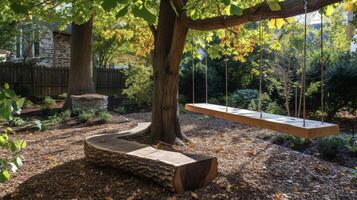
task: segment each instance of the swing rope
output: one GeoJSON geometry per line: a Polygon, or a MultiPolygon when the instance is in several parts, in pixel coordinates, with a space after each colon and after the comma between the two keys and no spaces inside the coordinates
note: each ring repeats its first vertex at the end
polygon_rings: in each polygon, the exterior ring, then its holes
{"type": "Polygon", "coordinates": [[[303,63],[302,80],[303,100],[303,125],[305,128],[306,124],[306,97],[305,99],[306,93],[305,87],[306,85],[306,77],[305,79],[306,74],[307,56],[307,3],[308,5],[307,0],[304,0],[304,9],[305,13],[304,26],[304,59],[303,63]]]}
{"type": "Polygon", "coordinates": [[[195,103],[195,68],[194,57],[192,60],[192,102],[194,106],[195,103]]]}
{"type": "Polygon", "coordinates": [[[206,104],[208,104],[208,51],[206,51],[205,64],[206,69],[205,70],[205,86],[206,92],[205,90],[206,94],[206,104]]]}
{"type": "MultiPolygon", "coordinates": [[[[262,118],[263,113],[262,111],[262,107],[261,109],[262,105],[262,65],[263,59],[262,61],[263,54],[263,50],[261,47],[260,52],[260,56],[259,73],[259,99],[258,106],[260,114],[260,118],[262,118]]],[[[259,39],[262,44],[263,38],[263,24],[264,23],[260,22],[260,34],[259,39]]]]}
{"type": "Polygon", "coordinates": [[[324,123],[324,51],[323,46],[324,48],[323,41],[323,14],[321,11],[320,15],[321,19],[320,24],[321,28],[320,31],[320,44],[321,56],[320,60],[321,68],[321,102],[321,122],[324,123]]]}
{"type": "Polygon", "coordinates": [[[224,60],[225,64],[225,94],[226,112],[228,112],[228,60],[227,58],[224,60]]]}

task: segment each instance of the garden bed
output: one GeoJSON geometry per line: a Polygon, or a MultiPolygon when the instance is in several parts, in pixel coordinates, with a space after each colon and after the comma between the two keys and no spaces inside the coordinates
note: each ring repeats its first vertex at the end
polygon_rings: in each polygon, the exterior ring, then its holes
{"type": "Polygon", "coordinates": [[[206,187],[190,192],[174,194],[167,191],[148,180],[136,177],[130,174],[108,168],[99,168],[84,161],[83,139],[88,136],[105,132],[115,132],[129,129],[135,126],[137,122],[148,121],[150,117],[150,113],[125,115],[131,121],[125,122],[121,116],[115,115],[112,122],[104,124],[95,124],[91,126],[85,126],[77,124],[59,126],[56,130],[52,130],[40,132],[25,132],[17,133],[27,140],[28,146],[23,153],[25,159],[24,166],[10,181],[0,187],[0,198],[7,199],[145,199],[284,199],[319,199],[323,198],[338,199],[357,199],[357,193],[356,179],[352,174],[352,169],[322,160],[313,156],[297,152],[258,138],[258,136],[265,136],[274,135],[275,133],[268,131],[199,115],[185,114],[181,116],[183,131],[197,143],[184,147],[174,147],[175,149],[189,153],[196,153],[214,156],[218,158],[218,177],[206,187]]]}

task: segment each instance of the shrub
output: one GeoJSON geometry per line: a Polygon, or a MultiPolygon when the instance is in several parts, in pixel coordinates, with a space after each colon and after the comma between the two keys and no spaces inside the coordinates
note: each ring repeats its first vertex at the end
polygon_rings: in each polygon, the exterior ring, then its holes
{"type": "Polygon", "coordinates": [[[308,139],[301,138],[289,135],[279,135],[273,138],[273,142],[274,144],[283,145],[288,147],[294,150],[298,151],[302,151],[306,149],[311,143],[312,142],[308,139]]]}
{"type": "Polygon", "coordinates": [[[35,127],[40,130],[47,130],[56,125],[63,122],[63,121],[68,120],[71,116],[71,112],[70,110],[66,110],[66,111],[60,113],[56,113],[53,115],[49,116],[47,120],[42,121],[42,122],[39,120],[34,121],[34,127],[35,127]]]}
{"type": "Polygon", "coordinates": [[[44,109],[49,109],[53,108],[56,104],[56,100],[55,100],[48,96],[46,96],[43,101],[43,103],[42,101],[44,109]]]}
{"type": "Polygon", "coordinates": [[[34,104],[31,100],[27,99],[25,99],[23,107],[32,107],[34,104]]]}
{"type": "Polygon", "coordinates": [[[14,91],[10,89],[8,84],[5,84],[3,88],[1,86],[0,89],[0,119],[11,120],[12,118],[12,114],[15,113],[20,114],[22,106],[23,106],[25,99],[23,98],[18,97],[14,91]]]}
{"type": "Polygon", "coordinates": [[[104,123],[110,120],[111,120],[112,116],[110,113],[103,111],[104,112],[100,112],[98,113],[99,119],[100,122],[104,123]]]}
{"type": "Polygon", "coordinates": [[[80,121],[82,122],[86,122],[92,120],[95,116],[95,111],[91,110],[89,111],[82,111],[78,116],[80,121]]]}
{"type": "Polygon", "coordinates": [[[20,151],[26,147],[26,142],[23,140],[18,140],[10,139],[8,136],[8,131],[10,130],[5,130],[0,136],[0,150],[7,152],[8,152],[9,156],[10,157],[1,157],[0,160],[0,183],[4,183],[5,182],[11,178],[11,173],[15,173],[18,169],[18,168],[22,166],[22,160],[21,156],[19,156],[20,151]]]}
{"type": "MultiPolygon", "coordinates": [[[[12,129],[7,129],[0,134],[0,151],[6,153],[4,154],[8,156],[0,156],[0,183],[3,183],[11,178],[11,173],[16,172],[19,167],[22,166],[22,158],[18,155],[22,149],[26,147],[26,142],[23,140],[17,140],[8,138],[8,133],[12,129]]],[[[17,96],[14,91],[10,89],[8,84],[5,84],[3,89],[0,86],[0,120],[4,119],[7,120],[12,120],[13,118],[12,116],[13,112],[20,114],[22,106],[24,102],[24,99],[17,96]]]]}
{"type": "Polygon", "coordinates": [[[259,94],[258,90],[250,89],[241,89],[243,90],[238,90],[233,93],[231,97],[231,100],[234,106],[237,107],[244,108],[248,108],[248,106],[252,99],[257,99],[259,95],[259,94]]]}
{"type": "Polygon", "coordinates": [[[9,121],[9,125],[12,127],[17,127],[22,126],[27,122],[25,121],[20,117],[14,117],[9,121]]]}
{"type": "Polygon", "coordinates": [[[67,97],[67,93],[63,93],[57,96],[61,99],[66,99],[67,97]]]}
{"type": "Polygon", "coordinates": [[[130,66],[129,70],[124,73],[127,77],[125,84],[127,89],[123,89],[123,94],[127,96],[128,98],[129,99],[134,101],[140,106],[144,104],[150,104],[151,102],[152,93],[153,87],[153,83],[151,79],[151,67],[148,67],[140,65],[138,66],[130,66]]]}
{"type": "Polygon", "coordinates": [[[114,109],[114,113],[115,112],[119,114],[123,114],[126,113],[126,108],[123,106],[118,106],[118,107],[114,109]]]}
{"type": "Polygon", "coordinates": [[[330,136],[332,137],[323,138],[318,140],[317,148],[319,153],[321,154],[321,156],[326,158],[331,159],[335,158],[336,156],[341,150],[344,146],[345,142],[342,138],[334,136],[330,136]]]}
{"type": "MultiPolygon", "coordinates": [[[[270,97],[265,93],[263,93],[261,99],[262,103],[261,107],[264,112],[275,114],[279,114],[283,115],[286,114],[286,113],[283,108],[279,106],[276,102],[272,101],[270,97]]],[[[249,104],[247,108],[250,110],[253,110],[258,111],[259,109],[259,100],[258,98],[256,99],[251,99],[249,104]]]]}
{"type": "Polygon", "coordinates": [[[351,152],[353,156],[357,156],[357,141],[355,141],[351,144],[346,144],[345,147],[351,152]]]}

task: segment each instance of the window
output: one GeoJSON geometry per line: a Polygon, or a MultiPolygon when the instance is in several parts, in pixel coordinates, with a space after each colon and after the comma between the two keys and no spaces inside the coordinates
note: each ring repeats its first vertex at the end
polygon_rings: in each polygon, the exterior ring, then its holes
{"type": "Polygon", "coordinates": [[[16,38],[16,47],[15,45],[16,53],[16,58],[32,58],[39,57],[40,55],[40,33],[38,28],[34,29],[34,30],[30,27],[23,27],[19,34],[16,38]]]}
{"type": "Polygon", "coordinates": [[[21,35],[17,35],[19,36],[16,36],[16,58],[20,58],[21,56],[21,35]]]}
{"type": "Polygon", "coordinates": [[[40,53],[40,45],[39,30],[37,29],[35,29],[34,34],[33,50],[33,57],[39,57],[40,53]]]}

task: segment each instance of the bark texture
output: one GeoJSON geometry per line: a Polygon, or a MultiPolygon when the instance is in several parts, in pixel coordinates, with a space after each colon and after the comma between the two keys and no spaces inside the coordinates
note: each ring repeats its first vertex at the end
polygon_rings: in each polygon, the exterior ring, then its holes
{"type": "MultiPolygon", "coordinates": [[[[264,19],[285,18],[295,16],[304,13],[304,0],[287,0],[280,3],[281,10],[277,11],[272,11],[266,1],[250,8],[243,10],[243,14],[239,16],[220,16],[204,19],[197,20],[193,20],[185,15],[185,13],[181,13],[181,18],[184,23],[186,27],[193,29],[200,30],[213,30],[226,28],[243,24],[249,22],[259,21],[264,19]]],[[[343,0],[308,0],[307,9],[308,12],[312,12],[317,10],[321,8],[334,3],[340,2],[343,0]]]]}
{"type": "MultiPolygon", "coordinates": [[[[155,35],[155,46],[153,60],[153,71],[154,87],[152,109],[152,117],[151,134],[154,142],[161,140],[170,143],[174,143],[176,137],[181,137],[179,121],[177,109],[179,66],[188,30],[176,14],[171,5],[169,0],[161,0],[160,7],[159,20],[156,34],[155,35]]],[[[181,4],[177,4],[178,8],[181,4]]]]}
{"type": "Polygon", "coordinates": [[[146,177],[173,192],[182,192],[186,190],[195,189],[203,186],[215,178],[217,174],[217,159],[213,157],[198,155],[187,155],[177,152],[171,152],[154,148],[146,145],[121,139],[119,138],[121,134],[107,134],[105,135],[97,135],[86,139],[84,148],[86,157],[88,161],[101,166],[107,166],[131,172],[137,175],[146,177]]]}
{"type": "Polygon", "coordinates": [[[82,94],[91,93],[95,93],[95,89],[93,81],[93,73],[91,61],[92,34],[92,18],[85,23],[80,25],[72,23],[71,48],[71,57],[69,78],[68,89],[68,93],[77,95],[82,94]]]}

